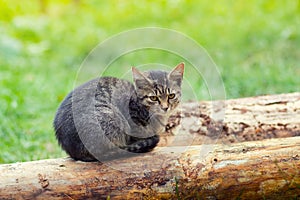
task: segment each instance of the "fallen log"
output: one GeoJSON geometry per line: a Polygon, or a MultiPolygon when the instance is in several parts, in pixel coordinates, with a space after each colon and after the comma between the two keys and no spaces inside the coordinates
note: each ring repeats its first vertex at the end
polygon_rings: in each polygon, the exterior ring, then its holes
{"type": "Polygon", "coordinates": [[[164,136],[156,149],[152,152],[131,157],[101,163],[97,162],[91,163],[77,162],[67,158],[55,159],[0,165],[0,199],[83,199],[87,198],[100,199],[187,199],[195,198],[202,199],[296,199],[300,197],[300,136],[300,92],[291,94],[279,95],[213,102],[187,103],[182,105],[182,110],[171,117],[164,136]]]}
{"type": "Polygon", "coordinates": [[[273,138],[283,138],[287,137],[300,136],[300,93],[291,93],[289,94],[284,94],[245,98],[222,101],[210,101],[192,102],[183,104],[180,111],[170,117],[169,123],[166,128],[166,132],[161,139],[160,146],[196,145],[203,144],[223,143],[227,144],[248,141],[254,141],[273,138]]]}
{"type": "Polygon", "coordinates": [[[191,146],[187,148],[183,147],[159,147],[153,152],[140,156],[103,163],[91,163],[77,162],[70,159],[54,159],[12,164],[5,164],[0,166],[0,199],[7,199],[110,199],[190,199],[194,198],[205,199],[296,199],[300,197],[300,136],[282,139],[272,139],[261,141],[238,143],[231,145],[220,144],[191,146]]]}

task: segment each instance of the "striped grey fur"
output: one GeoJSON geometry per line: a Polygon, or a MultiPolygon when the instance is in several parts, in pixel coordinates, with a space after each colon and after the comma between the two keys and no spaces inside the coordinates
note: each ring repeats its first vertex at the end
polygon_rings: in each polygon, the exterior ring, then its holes
{"type": "Polygon", "coordinates": [[[142,153],[150,151],[156,146],[159,141],[159,134],[163,132],[168,118],[180,102],[181,92],[181,84],[183,75],[184,65],[182,62],[173,69],[170,73],[163,71],[157,71],[141,72],[133,67],[132,69],[134,84],[127,81],[111,77],[103,77],[92,80],[76,88],[66,96],[57,111],[54,121],[54,127],[57,139],[62,148],[73,158],[77,160],[88,161],[92,161],[104,159],[112,159],[121,155],[125,152],[142,153]]]}

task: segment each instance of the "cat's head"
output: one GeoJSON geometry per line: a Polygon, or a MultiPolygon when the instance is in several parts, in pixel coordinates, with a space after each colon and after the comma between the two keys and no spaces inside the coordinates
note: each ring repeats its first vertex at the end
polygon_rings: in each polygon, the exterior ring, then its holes
{"type": "Polygon", "coordinates": [[[179,63],[171,72],[159,71],[153,71],[141,72],[133,67],[132,70],[134,82],[136,90],[137,96],[140,102],[148,108],[150,112],[158,114],[167,114],[172,112],[176,108],[180,101],[181,97],[181,86],[183,77],[184,67],[184,63],[179,63]]]}

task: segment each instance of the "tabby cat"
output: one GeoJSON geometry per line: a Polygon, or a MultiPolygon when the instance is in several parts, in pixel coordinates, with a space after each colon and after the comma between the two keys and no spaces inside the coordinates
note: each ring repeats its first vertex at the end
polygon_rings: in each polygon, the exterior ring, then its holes
{"type": "Polygon", "coordinates": [[[163,71],[157,70],[142,72],[132,66],[132,70],[134,85],[128,81],[112,77],[101,77],[90,81],[76,88],[66,96],[57,111],[54,121],[54,127],[58,141],[62,148],[75,160],[90,161],[113,159],[122,155],[128,154],[149,152],[156,146],[159,141],[159,134],[165,130],[165,126],[170,115],[179,104],[181,96],[181,85],[183,77],[184,67],[184,63],[179,63],[170,73],[163,71]]]}

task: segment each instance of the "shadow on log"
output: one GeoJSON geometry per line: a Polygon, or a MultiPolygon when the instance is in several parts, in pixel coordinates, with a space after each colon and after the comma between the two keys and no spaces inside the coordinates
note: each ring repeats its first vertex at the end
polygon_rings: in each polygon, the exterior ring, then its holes
{"type": "Polygon", "coordinates": [[[182,106],[182,112],[172,116],[168,125],[166,136],[162,138],[161,144],[152,152],[138,155],[134,157],[101,163],[96,162],[92,163],[77,162],[67,158],[55,159],[0,165],[0,199],[141,199],[295,199],[300,198],[300,139],[299,135],[300,119],[300,93],[233,100],[226,101],[213,107],[210,102],[188,103],[182,106]],[[220,120],[219,113],[223,110],[225,114],[224,120],[220,120]],[[216,113],[212,111],[217,108],[216,113]]]}

